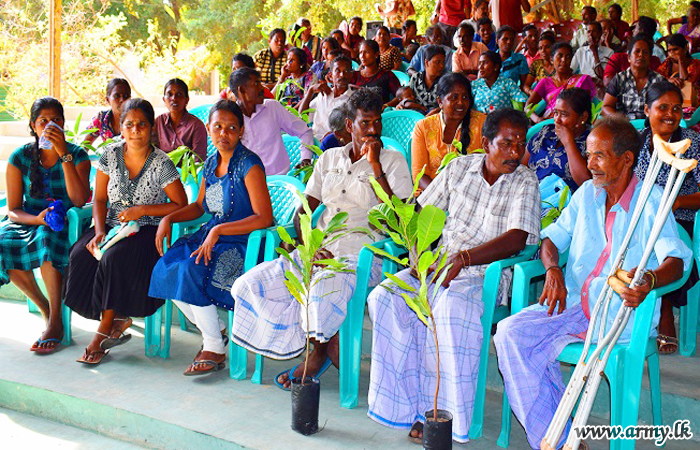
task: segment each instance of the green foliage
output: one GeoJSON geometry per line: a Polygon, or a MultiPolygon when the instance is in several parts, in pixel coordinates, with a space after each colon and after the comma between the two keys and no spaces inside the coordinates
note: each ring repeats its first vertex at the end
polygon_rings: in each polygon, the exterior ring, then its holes
{"type": "Polygon", "coordinates": [[[65,133],[68,142],[81,146],[87,150],[99,155],[102,153],[98,150],[113,142],[113,139],[108,139],[95,146],[85,140],[86,135],[96,132],[99,129],[93,128],[80,131],[80,124],[83,113],[79,113],[76,119],[73,129],[65,129],[65,133]]]}
{"type": "Polygon", "coordinates": [[[294,170],[293,176],[296,177],[303,174],[303,184],[307,184],[313,172],[317,159],[323,152],[319,146],[314,145],[302,144],[306,147],[312,151],[316,156],[316,158],[313,158],[310,165],[304,166],[294,170]]]}
{"type": "Polygon", "coordinates": [[[199,174],[204,164],[199,155],[198,155],[188,147],[183,145],[168,153],[168,155],[174,164],[181,167],[181,180],[183,184],[187,183],[188,179],[192,179],[196,183],[199,174]]]}
{"type": "Polygon", "coordinates": [[[562,191],[559,201],[558,205],[554,205],[546,201],[544,202],[552,207],[549,210],[541,220],[541,228],[544,229],[550,225],[559,218],[568,200],[570,191],[567,185],[562,191]]]}
{"type": "Polygon", "coordinates": [[[603,105],[603,101],[599,101],[596,105],[596,103],[592,103],[591,106],[591,123],[595,122],[601,113],[603,105]]]}

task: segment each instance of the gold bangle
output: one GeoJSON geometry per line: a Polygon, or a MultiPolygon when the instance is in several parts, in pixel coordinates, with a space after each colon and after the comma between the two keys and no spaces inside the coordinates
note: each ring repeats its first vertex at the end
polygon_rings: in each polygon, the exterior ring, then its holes
{"type": "Polygon", "coordinates": [[[471,266],[471,262],[470,255],[468,250],[464,250],[466,251],[460,251],[459,253],[462,263],[463,267],[467,267],[471,266]],[[464,257],[464,253],[466,252],[468,260],[468,263],[465,263],[464,257]]]}
{"type": "Polygon", "coordinates": [[[653,290],[656,285],[657,278],[655,274],[652,270],[647,270],[646,274],[650,275],[651,279],[651,283],[650,281],[651,287],[649,288],[653,290]]]}

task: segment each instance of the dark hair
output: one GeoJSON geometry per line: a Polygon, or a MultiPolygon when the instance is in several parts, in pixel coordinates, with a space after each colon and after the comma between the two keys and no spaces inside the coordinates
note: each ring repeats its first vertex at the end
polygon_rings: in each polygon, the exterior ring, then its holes
{"type": "Polygon", "coordinates": [[[339,50],[341,47],[337,40],[335,38],[331,37],[325,37],[321,42],[321,47],[324,43],[328,43],[331,47],[331,50],[339,50]]]}
{"type": "Polygon", "coordinates": [[[462,149],[461,153],[466,154],[471,141],[470,134],[470,125],[471,113],[474,103],[470,80],[462,74],[457,72],[453,72],[445,75],[440,78],[436,86],[436,93],[438,97],[442,99],[449,94],[454,86],[463,86],[467,91],[468,95],[469,107],[462,121],[460,141],[462,145],[462,149]]]}
{"type": "Polygon", "coordinates": [[[411,19],[408,19],[403,23],[402,30],[404,33],[412,26],[416,27],[417,29],[417,24],[415,20],[411,19]]]}
{"type": "Polygon", "coordinates": [[[378,54],[380,53],[379,45],[376,41],[372,40],[367,40],[367,39],[363,41],[362,41],[360,45],[365,45],[369,46],[371,50],[378,54]]]}
{"type": "Polygon", "coordinates": [[[488,4],[488,0],[477,0],[474,5],[474,7],[475,9],[480,7],[481,5],[485,3],[488,4]]]}
{"type": "Polygon", "coordinates": [[[348,25],[354,21],[359,21],[360,25],[360,27],[362,27],[364,22],[362,18],[358,16],[354,16],[348,21],[348,25]]]}
{"type": "Polygon", "coordinates": [[[268,42],[272,40],[277,34],[281,33],[284,40],[286,40],[286,32],[284,29],[280,28],[275,28],[269,33],[268,42]]]}
{"type": "Polygon", "coordinates": [[[612,146],[613,153],[619,157],[623,155],[626,151],[631,151],[634,156],[633,168],[635,166],[642,146],[642,142],[639,134],[626,117],[620,114],[612,114],[614,115],[603,116],[598,118],[592,128],[591,133],[599,128],[609,130],[612,136],[612,146]]]}
{"type": "Polygon", "coordinates": [[[244,125],[244,119],[242,111],[236,102],[227,99],[223,99],[216,102],[210,109],[208,119],[208,123],[211,123],[212,119],[214,113],[218,111],[227,111],[235,115],[238,121],[240,127],[244,125]]]}
{"type": "Polygon", "coordinates": [[[481,56],[485,56],[494,64],[500,67],[502,66],[502,59],[500,55],[494,51],[489,50],[482,53],[481,56]]]}
{"type": "Polygon", "coordinates": [[[364,112],[376,112],[381,113],[383,109],[383,99],[381,95],[371,88],[364,87],[354,91],[348,99],[346,105],[346,110],[347,118],[354,122],[357,115],[357,111],[360,110],[364,112]]]}
{"type": "Polygon", "coordinates": [[[612,8],[617,11],[621,16],[623,12],[622,9],[622,8],[619,4],[615,3],[608,7],[608,9],[612,8]]]}
{"type": "Polygon", "coordinates": [[[565,48],[569,50],[573,57],[573,49],[569,42],[563,41],[554,44],[551,50],[551,53],[553,57],[560,49],[565,48]]]}
{"type": "Polygon", "coordinates": [[[700,11],[700,1],[691,1],[690,4],[690,6],[696,9],[699,9],[700,11]]]}
{"type": "Polygon", "coordinates": [[[590,5],[585,5],[582,9],[582,11],[587,9],[592,11],[596,16],[597,18],[597,9],[594,7],[590,5]]]}
{"type": "Polygon", "coordinates": [[[107,85],[106,92],[106,96],[109,97],[111,93],[117,86],[121,85],[125,86],[128,90],[130,96],[131,92],[131,88],[127,80],[122,78],[114,78],[110,79],[107,85]]]}
{"type": "Polygon", "coordinates": [[[648,36],[653,37],[657,30],[657,24],[655,20],[647,16],[639,16],[636,26],[640,28],[640,33],[650,35],[648,36]]]}
{"type": "Polygon", "coordinates": [[[445,56],[445,49],[442,47],[438,45],[429,45],[425,47],[424,56],[424,61],[429,61],[434,57],[438,55],[442,55],[445,56]]]}
{"type": "MultiPolygon", "coordinates": [[[[332,37],[333,35],[338,33],[342,35],[344,40],[345,36],[345,34],[342,30],[338,29],[333,29],[329,35],[329,37],[333,38],[332,37]]],[[[334,37],[333,39],[335,39],[334,37]]],[[[336,41],[337,43],[337,40],[336,41]]]]}
{"type": "Polygon", "coordinates": [[[602,33],[602,27],[601,22],[597,21],[595,21],[590,23],[586,26],[594,26],[597,30],[598,31],[602,33]]]}
{"type": "Polygon", "coordinates": [[[509,108],[501,108],[492,112],[487,115],[482,128],[482,136],[489,140],[490,142],[494,140],[498,134],[500,127],[503,122],[509,123],[527,131],[530,122],[524,112],[509,108]]]}
{"type": "Polygon", "coordinates": [[[501,36],[507,32],[511,32],[515,37],[517,33],[516,33],[514,28],[508,25],[505,25],[500,27],[497,31],[496,35],[496,39],[500,41],[501,36]]]}
{"type": "Polygon", "coordinates": [[[255,69],[255,63],[252,57],[249,55],[245,53],[238,53],[233,56],[232,61],[232,67],[235,62],[238,62],[242,63],[245,67],[249,67],[250,68],[255,69]]]}
{"type": "Polygon", "coordinates": [[[43,176],[40,170],[41,150],[38,145],[40,138],[32,126],[39,116],[42,110],[49,109],[55,109],[65,121],[63,105],[55,98],[46,96],[35,100],[30,111],[30,133],[35,139],[35,143],[25,148],[25,156],[30,158],[29,176],[30,184],[29,196],[33,198],[42,198],[44,193],[44,181],[43,176]]]}
{"type": "Polygon", "coordinates": [[[479,19],[477,22],[477,29],[485,25],[492,26],[493,23],[491,19],[487,17],[486,17],[479,19]]]}
{"type": "Polygon", "coordinates": [[[550,31],[544,31],[540,36],[539,41],[541,41],[545,40],[550,42],[553,44],[557,43],[556,42],[556,37],[554,33],[550,31]]]}
{"type": "Polygon", "coordinates": [[[343,62],[347,63],[351,68],[352,66],[352,60],[347,56],[341,52],[340,51],[340,55],[336,57],[332,60],[330,68],[331,68],[331,70],[339,63],[343,62]]]}
{"type": "Polygon", "coordinates": [[[335,132],[343,130],[345,127],[345,120],[348,116],[347,111],[344,104],[333,109],[330,114],[328,120],[328,124],[331,131],[335,132]]]}
{"type": "Polygon", "coordinates": [[[581,88],[574,87],[562,90],[557,96],[557,100],[561,100],[567,104],[576,114],[581,115],[586,112],[588,112],[588,117],[586,123],[591,124],[591,98],[589,92],[581,88]]]}
{"type": "Polygon", "coordinates": [[[164,87],[163,95],[165,96],[167,91],[169,87],[174,85],[181,88],[184,92],[186,98],[189,98],[189,92],[187,84],[182,80],[178,78],[174,78],[167,81],[164,87]]]}
{"type": "Polygon", "coordinates": [[[388,27],[381,25],[376,30],[376,32],[375,37],[376,35],[381,30],[386,31],[387,35],[388,33],[391,38],[391,33],[388,27]]]}
{"type": "Polygon", "coordinates": [[[299,18],[297,22],[300,26],[301,27],[306,27],[305,23],[311,26],[311,22],[308,18],[302,17],[300,18],[299,18]]]}
{"type": "MultiPolygon", "coordinates": [[[[682,105],[683,99],[682,90],[667,80],[665,79],[651,85],[648,89],[645,100],[646,105],[650,108],[662,96],[670,92],[677,94],[682,105]]],[[[645,127],[642,133],[642,141],[645,142],[647,138],[651,137],[651,130],[649,117],[645,118],[645,127]]],[[[679,142],[682,138],[682,131],[680,126],[671,134],[670,142],[679,142]]]]}
{"type": "Polygon", "coordinates": [[[155,115],[153,107],[150,102],[142,98],[132,98],[125,102],[122,107],[121,116],[121,123],[125,122],[126,115],[133,110],[138,110],[142,112],[151,126],[152,128],[155,123],[155,115]]]}
{"type": "Polygon", "coordinates": [[[232,72],[229,78],[229,88],[233,94],[237,96],[239,88],[247,83],[251,79],[254,77],[260,78],[260,74],[257,70],[245,67],[232,72]]]}
{"type": "Polygon", "coordinates": [[[475,33],[474,27],[469,23],[465,21],[464,21],[459,25],[458,29],[464,29],[469,37],[472,38],[474,37],[475,33]]]}
{"type": "Polygon", "coordinates": [[[432,39],[435,35],[436,32],[442,33],[442,30],[436,25],[431,25],[426,29],[425,34],[426,39],[432,39]]]}
{"type": "Polygon", "coordinates": [[[528,33],[526,32],[533,30],[539,35],[539,30],[534,24],[530,23],[526,25],[525,25],[522,30],[522,36],[524,36],[528,33]]]}
{"type": "Polygon", "coordinates": [[[646,43],[651,54],[653,54],[654,45],[653,41],[651,37],[645,34],[640,34],[633,36],[629,44],[628,49],[628,54],[631,55],[634,48],[637,43],[641,41],[646,43]]]}
{"type": "Polygon", "coordinates": [[[300,66],[301,64],[301,69],[302,73],[307,71],[309,66],[308,64],[307,55],[305,51],[297,47],[292,48],[288,50],[288,55],[292,54],[296,55],[299,60],[300,66]]]}
{"type": "Polygon", "coordinates": [[[668,37],[667,42],[667,47],[673,46],[687,49],[686,50],[686,53],[690,54],[689,49],[688,41],[685,36],[679,33],[675,33],[668,37]]]}
{"type": "MultiPolygon", "coordinates": [[[[327,54],[330,56],[334,59],[341,56],[346,56],[344,52],[340,49],[336,49],[338,50],[332,50],[327,54]]],[[[351,61],[349,57],[348,58],[351,62],[352,65],[352,59],[351,61]]]]}

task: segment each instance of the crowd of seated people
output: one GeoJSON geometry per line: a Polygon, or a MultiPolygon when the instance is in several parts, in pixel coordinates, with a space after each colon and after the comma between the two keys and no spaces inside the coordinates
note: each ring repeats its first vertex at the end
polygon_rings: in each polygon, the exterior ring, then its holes
{"type": "MultiPolygon", "coordinates": [[[[550,350],[588,328],[587,303],[580,300],[584,289],[594,299],[611,263],[603,256],[617,250],[604,246],[610,230],[622,235],[650,161],[655,133],[670,142],[691,139],[687,158],[700,158],[700,134],[686,125],[699,105],[700,63],[691,54],[700,40],[700,3],[691,1],[688,16],[668,21],[669,36],[655,41],[657,22],[644,15],[631,25],[622,20],[622,8],[614,3],[602,19],[593,5],[582,8],[582,23],[570,41],[559,40],[554,32],[521,22],[527,1],[500,1],[501,17],[491,18],[488,1],[458,2],[437,1],[433,22],[420,37],[416,21],[405,17],[378,28],[372,39],[363,38],[363,18],[354,17],[325,37],[314,35],[311,21],[300,17],[291,30],[302,29],[298,48],[288,44],[285,28],[271,30],[264,50],[233,55],[229,81],[204,122],[188,112],[189,88],[176,77],[165,82],[163,100],[168,112],[156,117],[149,101],[133,97],[128,80],[110,79],[104,96],[109,108],[94,116],[86,142],[105,141],[92,187],[87,152],[65,141],[63,107],[55,98],[40,98],[31,106],[30,127],[35,140],[14,151],[7,167],[7,218],[0,223],[0,284],[12,282],[42,311],[47,327],[29,350],[42,354],[56,351],[62,338],[61,303],[99,325],[78,362],[99,365],[111,349],[129,342],[132,318],[150,316],[169,298],[202,333],[203,345],[184,375],[205,375],[224,368],[228,340],[270,358],[289,359],[302,354],[307,330],[313,343],[307,370],[318,378],[331,366],[339,367],[338,333],[357,282],[354,273],[316,274],[308,321],[282,280],[291,263],[282,257],[243,272],[248,234],[273,225],[272,207],[265,176],[287,174],[293,168],[282,134],[298,137],[302,145],[299,167],[314,165],[304,193],[312,210],[326,205],[317,226],[326,227],[337,212],[347,212],[349,227],[368,227],[368,211],[381,202],[369,183],[373,177],[386,192],[406,200],[418,184],[417,205],[433,205],[449,213],[442,239],[452,265],[434,300],[435,318],[443,327],[446,355],[443,404],[454,413],[453,439],[468,441],[481,342],[482,288],[486,265],[541,243],[541,258],[546,268],[545,306],[532,307],[499,323],[495,341],[506,389],[532,446],[538,448],[544,431],[541,417],[551,417],[560,397],[561,378],[550,350]],[[46,221],[56,199],[68,208],[92,202],[94,225],[69,249],[66,230],[54,231],[46,221]],[[550,175],[562,179],[574,196],[555,223],[541,231],[539,183],[550,175]],[[383,146],[383,113],[392,109],[418,112],[425,117],[413,124],[405,153],[383,146]],[[186,145],[204,161],[198,194],[189,204],[177,169],[166,153],[186,145]],[[94,256],[110,230],[133,220],[141,226],[139,232],[109,248],[99,260],[94,256]],[[212,216],[195,234],[170,243],[172,224],[198,219],[206,213],[212,216]],[[235,311],[231,330],[219,318],[217,308],[235,311]],[[557,256],[568,249],[571,269],[564,275],[557,256]],[[47,294],[39,289],[32,270],[40,268],[47,294]],[[452,152],[459,156],[441,170],[443,158],[452,152]],[[394,72],[408,65],[403,84],[394,72]],[[309,149],[315,142],[324,151],[318,157],[309,149]],[[527,338],[544,329],[548,339],[527,338]],[[614,210],[612,226],[602,219],[614,210]],[[311,108],[308,124],[300,115],[311,108]],[[207,153],[207,135],[215,150],[207,153]],[[531,392],[544,392],[540,403],[531,392]]],[[[368,300],[373,336],[368,416],[387,426],[410,429],[409,438],[419,440],[435,384],[432,343],[425,328],[395,291],[375,288],[368,300]],[[428,367],[422,375],[413,366],[428,367]]],[[[700,207],[700,168],[686,177],[643,284],[617,300],[637,307],[653,286],[670,284],[689,268],[692,253],[678,237],[676,221],[692,236],[695,214],[700,207]]],[[[700,278],[695,267],[685,286],[661,300],[657,344],[660,354],[679,349],[673,309],[687,304],[687,292],[700,278]]],[[[381,237],[350,233],[323,250],[323,258],[347,257],[352,269],[363,245],[381,237]]],[[[285,391],[302,371],[298,365],[277,375],[274,382],[285,391]]],[[[396,274],[402,283],[417,287],[418,280],[407,270],[396,274]]],[[[650,224],[659,198],[656,192],[642,219],[650,224]]],[[[381,283],[381,264],[375,259],[369,284],[381,283]]],[[[656,185],[664,188],[669,171],[661,170],[656,185]]]]}

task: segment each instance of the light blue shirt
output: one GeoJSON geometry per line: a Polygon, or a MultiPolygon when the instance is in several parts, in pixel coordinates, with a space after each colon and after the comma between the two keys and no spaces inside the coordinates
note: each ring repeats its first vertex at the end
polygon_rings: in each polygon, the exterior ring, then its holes
{"type": "MultiPolygon", "coordinates": [[[[425,72],[425,66],[424,55],[427,45],[423,45],[418,49],[416,53],[411,60],[409,68],[417,71],[418,72],[425,72]]],[[[453,50],[449,47],[442,45],[441,46],[445,51],[445,66],[444,73],[448,73],[452,72],[452,58],[453,50]]]]}
{"type": "MultiPolygon", "coordinates": [[[[625,235],[643,183],[635,176],[618,203],[613,206],[605,217],[606,191],[596,188],[591,180],[585,182],[573,195],[570,202],[557,221],[541,232],[541,239],[549,238],[561,252],[569,250],[565,282],[567,290],[567,309],[580,304],[582,300],[589,305],[589,315],[592,311],[604,286],[625,235]],[[590,275],[591,280],[587,290],[585,284],[590,275]],[[613,239],[608,246],[608,236],[613,239]]],[[[680,238],[673,214],[669,214],[647,264],[647,269],[655,269],[669,256],[683,259],[685,271],[689,268],[692,261],[692,252],[680,238]]],[[[628,270],[637,266],[640,261],[650,234],[655,216],[660,207],[661,188],[654,186],[640,218],[623,263],[623,269],[628,270]]],[[[620,296],[614,293],[607,318],[606,329],[610,328],[622,303],[620,296]]],[[[627,325],[620,338],[619,343],[629,342],[635,313],[633,312],[627,325]]],[[[661,301],[656,306],[651,334],[655,334],[659,319],[661,301]]],[[[594,343],[598,333],[594,330],[594,343]]],[[[533,305],[539,309],[544,306],[533,305]]]]}

